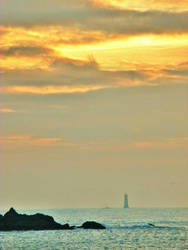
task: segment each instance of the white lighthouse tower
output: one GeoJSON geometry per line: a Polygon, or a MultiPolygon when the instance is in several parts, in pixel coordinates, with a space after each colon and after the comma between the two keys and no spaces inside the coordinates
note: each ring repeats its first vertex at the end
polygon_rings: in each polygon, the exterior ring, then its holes
{"type": "Polygon", "coordinates": [[[124,208],[128,208],[129,207],[128,204],[128,196],[125,192],[124,197],[124,208]]]}

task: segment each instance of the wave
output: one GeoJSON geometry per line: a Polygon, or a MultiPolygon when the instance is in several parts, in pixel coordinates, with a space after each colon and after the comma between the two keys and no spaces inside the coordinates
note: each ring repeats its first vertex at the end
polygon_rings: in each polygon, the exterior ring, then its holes
{"type": "Polygon", "coordinates": [[[130,225],[126,226],[112,226],[106,225],[104,226],[108,229],[128,229],[143,228],[152,228],[157,226],[153,225],[152,226],[148,224],[143,224],[141,225],[132,225],[128,226],[130,225]]]}
{"type": "Polygon", "coordinates": [[[153,228],[158,229],[182,229],[179,227],[164,226],[160,226],[152,224],[148,223],[150,224],[142,224],[136,225],[138,224],[133,225],[123,226],[115,226],[103,225],[108,229],[148,229],[146,228],[151,229],[153,228]]]}

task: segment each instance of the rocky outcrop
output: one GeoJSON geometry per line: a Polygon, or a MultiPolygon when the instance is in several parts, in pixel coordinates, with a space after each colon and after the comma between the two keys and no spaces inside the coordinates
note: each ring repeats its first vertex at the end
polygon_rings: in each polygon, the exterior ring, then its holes
{"type": "Polygon", "coordinates": [[[66,224],[62,225],[54,221],[53,217],[46,215],[38,213],[33,215],[19,214],[16,212],[14,208],[11,208],[8,212],[4,214],[4,216],[0,215],[0,231],[24,230],[71,230],[75,228],[92,229],[104,229],[106,228],[102,225],[96,222],[92,221],[85,222],[81,227],[69,226],[69,224],[66,224]]]}
{"type": "Polygon", "coordinates": [[[20,230],[68,230],[73,228],[69,226],[69,224],[62,225],[54,221],[53,217],[46,215],[41,214],[39,213],[32,215],[18,214],[12,207],[5,215],[0,218],[0,231],[20,230]]]}
{"type": "Polygon", "coordinates": [[[106,229],[105,226],[104,226],[101,224],[94,221],[88,221],[84,223],[83,223],[81,227],[81,228],[88,229],[106,229]]]}

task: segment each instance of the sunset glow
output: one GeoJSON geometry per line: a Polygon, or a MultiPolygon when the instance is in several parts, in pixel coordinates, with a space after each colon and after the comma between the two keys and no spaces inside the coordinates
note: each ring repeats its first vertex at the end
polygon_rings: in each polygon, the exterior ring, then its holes
{"type": "MultiPolygon", "coordinates": [[[[0,190],[14,189],[14,181],[8,186],[8,178],[15,175],[17,182],[21,183],[21,176],[27,180],[30,176],[35,180],[32,174],[36,173],[36,182],[40,183],[41,176],[53,177],[65,176],[72,187],[72,193],[61,198],[66,200],[62,206],[75,208],[74,199],[81,208],[80,196],[93,207],[106,206],[106,195],[114,192],[112,205],[116,206],[116,197],[127,190],[133,198],[132,202],[136,206],[152,206],[156,203],[153,197],[158,196],[158,206],[171,206],[172,202],[168,201],[169,194],[173,194],[174,206],[187,206],[188,185],[186,176],[188,173],[187,169],[188,119],[187,113],[188,105],[188,1],[162,0],[140,1],[124,0],[29,0],[6,0],[1,3],[0,49],[0,122],[0,147],[2,151],[2,177],[5,181],[0,190]],[[158,185],[168,191],[162,199],[157,192],[158,185]],[[148,200],[147,204],[140,202],[140,187],[148,200]],[[176,178],[178,184],[172,188],[168,178],[176,178]],[[99,204],[95,193],[101,193],[104,202],[99,204]],[[149,171],[151,175],[151,183],[146,186],[149,171]],[[156,187],[152,189],[152,182],[156,183],[156,187]],[[135,176],[139,171],[142,176],[135,176]],[[156,180],[156,173],[161,177],[156,180]],[[148,193],[149,188],[154,191],[148,193]]],[[[51,198],[59,190],[65,190],[66,186],[62,180],[60,189],[55,183],[52,188],[45,184],[45,194],[51,193],[51,198]]],[[[2,199],[6,208],[12,201],[2,190],[2,199]]],[[[16,192],[17,206],[21,208],[23,201],[16,192]]],[[[54,208],[58,198],[54,198],[54,208]]],[[[40,207],[42,203],[34,205],[40,207]]]]}

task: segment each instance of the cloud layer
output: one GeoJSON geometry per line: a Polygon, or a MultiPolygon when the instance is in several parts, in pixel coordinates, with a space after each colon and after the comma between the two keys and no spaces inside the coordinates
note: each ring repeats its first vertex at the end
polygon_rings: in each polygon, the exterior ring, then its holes
{"type": "Polygon", "coordinates": [[[181,33],[188,32],[187,21],[188,23],[188,12],[179,12],[151,10],[142,11],[126,9],[124,10],[109,8],[107,7],[95,6],[88,2],[85,4],[80,4],[80,1],[76,2],[72,0],[68,5],[63,1],[57,5],[51,2],[52,1],[47,2],[43,0],[28,2],[21,0],[8,0],[2,2],[2,24],[8,26],[41,26],[57,25],[77,28],[81,30],[100,30],[104,32],[126,35],[130,35],[151,33],[155,33],[159,34],[164,33],[181,33]]]}

